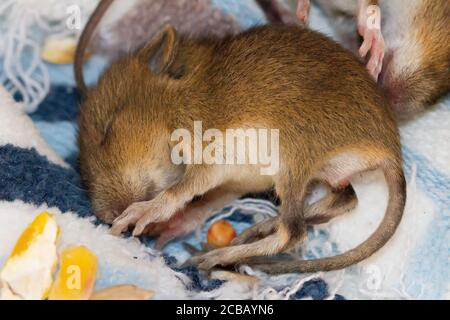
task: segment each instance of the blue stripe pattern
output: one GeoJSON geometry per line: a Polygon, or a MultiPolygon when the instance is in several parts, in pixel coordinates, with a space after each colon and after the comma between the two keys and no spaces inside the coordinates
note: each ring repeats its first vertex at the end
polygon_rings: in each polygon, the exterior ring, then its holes
{"type": "MultiPolygon", "coordinates": [[[[405,276],[406,283],[417,283],[409,288],[411,296],[418,296],[422,295],[428,299],[441,299],[448,291],[448,287],[450,284],[450,179],[448,175],[434,168],[430,162],[421,155],[404,146],[403,153],[405,164],[405,170],[408,176],[411,176],[412,166],[415,163],[417,167],[417,177],[416,179],[419,189],[425,192],[432,199],[435,206],[435,214],[432,221],[425,232],[426,236],[415,249],[408,264],[408,272],[405,276]]],[[[430,212],[425,212],[422,214],[433,214],[430,212]]]]}

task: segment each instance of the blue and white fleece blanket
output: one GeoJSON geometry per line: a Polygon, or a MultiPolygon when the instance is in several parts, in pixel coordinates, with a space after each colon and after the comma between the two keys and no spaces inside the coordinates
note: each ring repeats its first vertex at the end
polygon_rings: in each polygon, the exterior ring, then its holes
{"type": "MultiPolygon", "coordinates": [[[[4,262],[20,234],[38,213],[44,210],[54,213],[61,228],[61,248],[70,244],[85,244],[99,256],[100,269],[96,286],[100,288],[116,284],[131,283],[156,291],[157,299],[363,299],[450,299],[450,99],[446,99],[435,108],[401,128],[406,173],[408,182],[408,199],[404,218],[394,238],[373,257],[355,266],[341,271],[315,274],[291,274],[271,277],[245,267],[240,271],[252,275],[256,274],[261,280],[257,283],[231,280],[207,279],[194,268],[177,268],[177,264],[189,256],[180,243],[184,241],[198,247],[203,240],[209,225],[216,219],[227,218],[239,232],[256,221],[276,214],[276,207],[268,201],[255,199],[243,199],[231,204],[202,226],[197,233],[168,246],[163,253],[153,250],[151,239],[116,238],[108,234],[108,227],[98,223],[93,216],[88,199],[81,185],[77,169],[76,122],[78,106],[70,67],[48,66],[52,83],[50,93],[36,111],[28,115],[21,104],[15,102],[6,90],[0,86],[0,266],[4,262]]],[[[366,239],[376,227],[385,211],[387,200],[387,189],[381,174],[377,172],[361,176],[353,182],[359,199],[359,205],[354,211],[327,224],[310,230],[308,240],[300,251],[291,254],[306,258],[314,258],[331,255],[348,250],[366,239]]],[[[213,1],[220,8],[235,18],[245,27],[264,22],[261,12],[245,0],[213,1]],[[247,12],[246,16],[238,14],[244,6],[247,12]]],[[[93,81],[104,63],[94,57],[89,64],[91,81],[93,81]]],[[[326,24],[314,9],[312,21],[315,27],[324,32],[330,32],[326,24]]]]}

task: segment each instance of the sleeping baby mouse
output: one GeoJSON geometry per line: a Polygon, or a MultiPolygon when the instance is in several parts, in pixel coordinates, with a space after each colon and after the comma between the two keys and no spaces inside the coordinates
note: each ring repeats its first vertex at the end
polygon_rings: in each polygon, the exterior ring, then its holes
{"type": "Polygon", "coordinates": [[[268,272],[310,272],[340,269],[362,261],[380,249],[393,235],[401,219],[405,205],[406,193],[398,130],[388,104],[365,68],[353,55],[331,40],[315,32],[297,27],[280,25],[259,27],[222,40],[211,39],[191,40],[178,36],[173,27],[167,26],[158,36],[136,52],[114,62],[101,77],[97,85],[88,91],[82,104],[79,119],[79,137],[81,173],[97,216],[112,226],[112,232],[118,235],[132,228],[134,237],[156,229],[164,242],[189,233],[217,210],[246,194],[274,189],[281,201],[279,216],[256,225],[238,236],[231,246],[215,250],[194,258],[190,261],[203,269],[236,264],[244,261],[268,272]],[[351,185],[352,177],[364,171],[382,169],[389,189],[389,198],[385,216],[375,232],[363,243],[342,255],[316,260],[281,261],[269,263],[251,258],[272,255],[291,249],[305,239],[307,225],[324,223],[356,206],[356,195],[351,185]],[[197,150],[210,146],[211,136],[222,136],[224,146],[232,139],[226,133],[228,129],[277,132],[276,138],[268,142],[278,156],[278,166],[268,173],[266,163],[247,161],[259,151],[245,143],[232,150],[216,145],[214,157],[217,162],[197,161],[197,150]],[[329,191],[323,199],[310,205],[305,204],[305,198],[317,183],[328,185],[329,191]],[[180,130],[194,137],[202,137],[199,144],[175,135],[180,130]],[[245,162],[232,161],[243,154],[245,162]],[[174,161],[174,155],[179,155],[183,161],[174,161]]]}

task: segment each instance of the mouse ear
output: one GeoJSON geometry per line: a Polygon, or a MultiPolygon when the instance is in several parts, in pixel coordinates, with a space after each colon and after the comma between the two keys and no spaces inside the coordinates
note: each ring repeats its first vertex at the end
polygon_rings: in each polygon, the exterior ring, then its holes
{"type": "Polygon", "coordinates": [[[138,53],[141,59],[145,60],[148,64],[153,73],[160,74],[166,72],[173,62],[175,58],[177,52],[178,42],[178,38],[177,33],[174,27],[168,24],[161,33],[143,47],[138,53]]]}

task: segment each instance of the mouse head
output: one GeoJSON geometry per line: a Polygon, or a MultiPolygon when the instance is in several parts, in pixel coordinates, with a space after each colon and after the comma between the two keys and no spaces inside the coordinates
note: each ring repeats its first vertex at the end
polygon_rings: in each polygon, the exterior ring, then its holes
{"type": "Polygon", "coordinates": [[[112,64],[102,76],[97,86],[89,92],[80,109],[79,124],[80,167],[82,176],[91,198],[96,215],[109,224],[133,202],[151,200],[155,195],[180,181],[184,173],[184,165],[175,165],[171,160],[171,146],[170,138],[171,132],[170,109],[179,95],[179,87],[178,80],[172,78],[166,73],[176,57],[178,40],[175,30],[169,26],[159,35],[135,54],[124,58],[112,64]]]}

